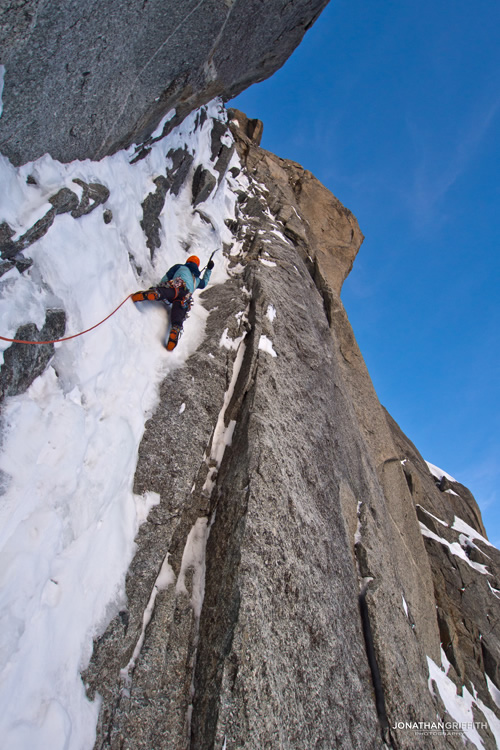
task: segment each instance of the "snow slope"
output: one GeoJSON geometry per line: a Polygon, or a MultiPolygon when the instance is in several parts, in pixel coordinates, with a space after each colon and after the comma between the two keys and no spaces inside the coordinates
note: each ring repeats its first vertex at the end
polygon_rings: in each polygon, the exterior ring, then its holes
{"type": "MultiPolygon", "coordinates": [[[[23,395],[7,399],[3,406],[0,502],[0,733],[3,747],[13,750],[87,750],[93,747],[99,704],[88,701],[80,675],[91,657],[92,641],[124,603],[124,577],[134,552],[134,537],[155,497],[134,497],[132,488],[138,448],[146,420],[155,408],[159,384],[171,368],[180,367],[202,339],[206,315],[198,293],[179,346],[170,354],[162,347],[167,331],[167,313],[159,303],[125,304],[108,322],[85,336],[58,345],[51,364],[23,395]]],[[[210,160],[210,139],[213,117],[225,120],[226,114],[218,102],[212,102],[203,128],[195,130],[196,112],[166,138],[156,143],[147,158],[131,166],[132,148],[101,160],[60,164],[47,156],[17,169],[0,155],[0,222],[7,221],[19,236],[50,208],[47,199],[65,185],[75,191],[74,178],[105,184],[111,192],[106,205],[113,213],[112,223],[105,225],[100,208],[77,220],[66,214],[58,216],[47,234],[24,252],[34,264],[23,276],[14,267],[0,279],[0,335],[12,337],[19,326],[30,321],[42,326],[47,308],[63,308],[67,315],[66,336],[82,330],[105,318],[130,292],[155,284],[171,264],[185,260],[187,247],[205,264],[211,252],[232,239],[223,219],[234,219],[235,196],[226,180],[202,206],[214,225],[207,224],[191,207],[191,179],[187,180],[178,197],[168,195],[162,214],[162,244],[152,263],[141,226],[143,199],[156,189],[152,179],[166,172],[166,152],[185,145],[195,156],[192,171],[201,163],[217,177],[210,160]],[[34,175],[37,185],[26,184],[27,175],[34,175]]],[[[211,283],[220,283],[227,277],[226,262],[218,252],[211,283]]]]}

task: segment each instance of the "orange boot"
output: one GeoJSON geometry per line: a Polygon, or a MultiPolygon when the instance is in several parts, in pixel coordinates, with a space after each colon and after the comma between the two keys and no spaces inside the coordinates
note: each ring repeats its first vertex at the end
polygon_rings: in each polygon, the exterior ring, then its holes
{"type": "Polygon", "coordinates": [[[166,347],[168,351],[172,351],[177,345],[178,341],[180,337],[181,329],[179,326],[174,325],[171,329],[166,347]]]}
{"type": "Polygon", "coordinates": [[[154,290],[149,290],[145,291],[140,291],[135,293],[131,295],[133,302],[147,301],[154,301],[160,299],[158,292],[154,290]]]}

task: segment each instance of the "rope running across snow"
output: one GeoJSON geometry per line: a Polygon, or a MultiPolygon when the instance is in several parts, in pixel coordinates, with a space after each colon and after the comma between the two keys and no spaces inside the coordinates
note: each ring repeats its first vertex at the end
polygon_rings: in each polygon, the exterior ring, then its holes
{"type": "Polygon", "coordinates": [[[45,341],[30,341],[17,339],[13,339],[0,336],[0,340],[6,341],[10,343],[14,343],[34,345],[42,345],[59,343],[73,339],[83,335],[95,329],[101,325],[114,315],[125,303],[129,299],[131,298],[132,294],[130,294],[107,316],[101,321],[89,328],[81,332],[65,337],[53,340],[45,341]]]}

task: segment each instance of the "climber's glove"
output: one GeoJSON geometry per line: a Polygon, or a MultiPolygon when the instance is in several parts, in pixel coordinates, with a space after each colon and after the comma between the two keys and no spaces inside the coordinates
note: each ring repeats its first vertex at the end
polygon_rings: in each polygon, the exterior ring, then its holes
{"type": "Polygon", "coordinates": [[[214,267],[214,261],[212,260],[210,260],[207,265],[207,269],[210,270],[212,270],[214,267]]]}

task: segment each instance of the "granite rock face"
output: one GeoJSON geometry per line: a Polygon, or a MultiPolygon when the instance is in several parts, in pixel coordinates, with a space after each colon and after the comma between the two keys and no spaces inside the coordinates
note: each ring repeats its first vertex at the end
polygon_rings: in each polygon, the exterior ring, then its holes
{"type": "Polygon", "coordinates": [[[3,221],[0,227],[0,255],[3,260],[8,260],[12,259],[47,233],[58,215],[70,213],[73,218],[77,219],[90,213],[96,208],[107,201],[109,197],[109,190],[103,185],[96,183],[87,184],[77,177],[74,181],[82,190],[81,198],[72,190],[66,187],[62,188],[55,194],[47,198],[47,202],[53,207],[16,241],[11,239],[15,233],[7,223],[3,221]]]}
{"type": "Polygon", "coordinates": [[[89,158],[98,159],[121,148],[147,140],[166,113],[176,110],[168,128],[178,124],[189,112],[220,95],[231,98],[253,83],[266,79],[283,64],[329,0],[270,0],[264,3],[259,0],[192,0],[180,3],[173,0],[150,0],[141,3],[117,0],[87,5],[66,0],[30,1],[26,2],[3,2],[0,7],[0,64],[5,66],[2,116],[0,120],[0,150],[17,165],[32,160],[47,152],[61,161],[89,158]]]}
{"type": "MultiPolygon", "coordinates": [[[[162,498],[138,533],[136,555],[127,577],[127,606],[95,644],[94,656],[84,677],[90,692],[102,695],[97,748],[248,748],[463,748],[462,735],[415,735],[400,723],[453,720],[435,682],[429,687],[428,658],[441,665],[441,647],[449,663],[447,679],[453,690],[466,689],[477,697],[474,719],[485,724],[488,711],[498,714],[489,686],[499,684],[498,600],[499,552],[488,546],[476,503],[464,487],[434,479],[422,458],[379,403],[338,294],[363,239],[355,218],[307,170],[258,148],[261,129],[233,109],[228,116],[248,188],[235,180],[240,171],[233,167],[225,176],[238,196],[233,246],[224,248],[230,259],[230,280],[202,293],[209,314],[204,342],[184,367],[164,380],[159,407],[148,424],[139,455],[134,492],[156,491],[162,498]],[[142,624],[153,594],[155,608],[145,631],[142,624]]],[[[489,728],[481,728],[481,740],[486,748],[496,747],[489,728]]]]}
{"type": "MultiPolygon", "coordinates": [[[[9,396],[19,395],[27,390],[36,377],[43,373],[54,354],[54,344],[29,345],[20,343],[14,343],[5,350],[4,361],[0,370],[0,401],[9,396]]],[[[40,331],[34,324],[26,324],[17,330],[14,338],[26,341],[47,341],[57,339],[64,335],[66,322],[66,316],[63,310],[48,310],[45,322],[40,331]]]]}
{"type": "MultiPolygon", "coordinates": [[[[239,747],[265,748],[325,747],[381,747],[381,741],[358,608],[358,584],[341,508],[341,487],[347,467],[357,472],[334,428],[336,421],[348,430],[353,416],[331,374],[336,368],[330,332],[321,297],[304,264],[285,237],[272,237],[278,226],[273,217],[242,213],[240,227],[247,234],[242,254],[234,259],[232,278],[222,286],[209,288],[202,296],[210,313],[206,339],[184,370],[165,380],[159,407],[147,428],[140,452],[134,492],[157,491],[163,500],[139,533],[138,552],[128,575],[128,607],[98,642],[85,680],[104,697],[97,747],[120,747],[126,737],[130,747],[185,748],[239,747]],[[147,629],[145,645],[126,685],[119,674],[136,645],[144,610],[168,551],[168,563],[177,584],[157,594],[154,615],[147,629]],[[195,534],[206,549],[206,570],[203,582],[189,564],[189,544],[195,534]],[[232,441],[221,459],[220,451],[231,432],[232,441]],[[222,334],[235,346],[220,347],[222,334]],[[278,311],[273,322],[268,315],[270,305],[278,311]],[[203,585],[203,608],[196,610],[203,585]],[[180,416],[178,402],[186,404],[180,416]]],[[[252,194],[258,203],[261,195],[257,186],[252,194]]]]}
{"type": "Polygon", "coordinates": [[[194,207],[203,202],[210,196],[217,183],[216,178],[207,170],[200,165],[196,170],[193,177],[192,190],[192,202],[194,207]]]}
{"type": "MultiPolygon", "coordinates": [[[[411,495],[414,502],[432,569],[436,604],[436,611],[442,648],[451,665],[449,673],[458,687],[465,686],[471,693],[472,687],[486,706],[492,705],[488,681],[498,686],[500,679],[500,622],[498,616],[498,601],[500,597],[500,551],[488,543],[477,503],[468,489],[459,483],[445,477],[437,478],[430,473],[427,465],[415,447],[401,431],[389,414],[387,419],[397,447],[411,495]]],[[[496,744],[490,740],[485,746],[494,748],[496,744]]]]}
{"type": "MultiPolygon", "coordinates": [[[[98,638],[84,680],[90,697],[102,696],[96,748],[146,750],[394,748],[403,750],[472,747],[462,736],[441,733],[416,735],[401,724],[456,719],[450,697],[469,697],[483,747],[496,748],[490,726],[500,719],[500,553],[488,543],[477,503],[466,488],[446,476],[434,476],[418,452],[380,405],[339,296],[363,239],[355,217],[304,167],[261,150],[262,123],[229,109],[229,126],[221,118],[212,122],[209,165],[185,147],[173,147],[143,201],[141,224],[152,259],[163,241],[161,216],[167,195],[189,190],[193,212],[218,232],[206,206],[224,181],[238,198],[234,218],[225,219],[234,241],[220,248],[227,258],[228,281],[203,291],[207,335],[184,367],[172,371],[162,385],[158,407],[147,425],[138,458],[134,492],[157,492],[161,499],[138,530],[136,553],[127,575],[127,604],[98,638]],[[433,661],[441,678],[428,679],[433,661]]],[[[207,122],[205,103],[219,95],[228,98],[279,69],[328,0],[210,0],[82,3],[29,0],[0,5],[0,64],[5,66],[0,150],[18,165],[49,151],[57,159],[95,158],[138,143],[133,163],[147,156],[153,145],[195,108],[197,127],[207,122]],[[166,113],[173,114],[160,133],[157,127],[166,113]]],[[[106,186],[78,179],[49,196],[45,214],[19,238],[6,220],[0,224],[0,273],[28,270],[31,260],[20,255],[66,213],[81,222],[110,196],[106,186]]],[[[0,384],[0,398],[23,393],[51,361],[53,346],[13,344],[5,352],[0,384]]],[[[50,340],[64,335],[65,312],[48,310],[41,332],[31,323],[17,330],[16,338],[50,340]]],[[[112,222],[111,210],[103,210],[103,221],[112,222]]]]}

